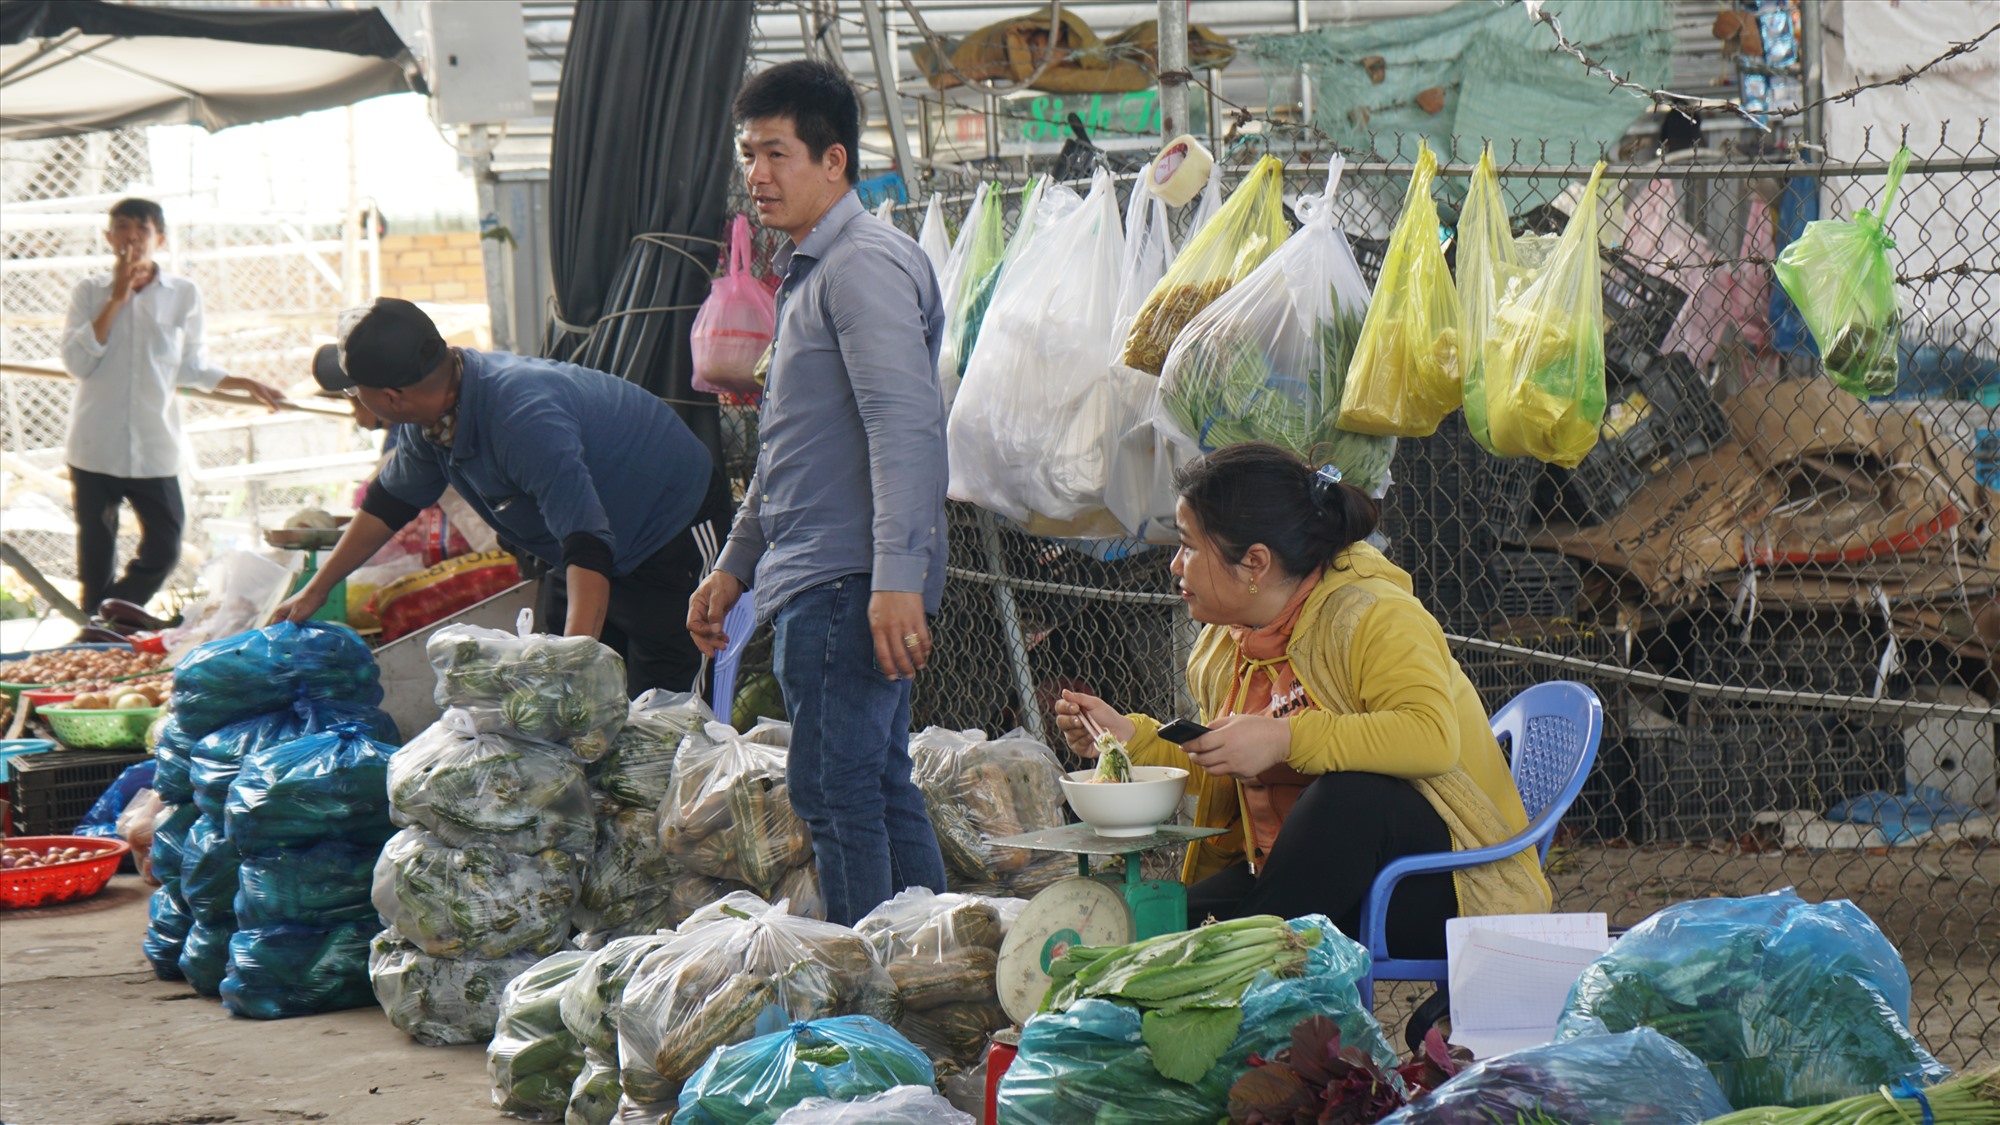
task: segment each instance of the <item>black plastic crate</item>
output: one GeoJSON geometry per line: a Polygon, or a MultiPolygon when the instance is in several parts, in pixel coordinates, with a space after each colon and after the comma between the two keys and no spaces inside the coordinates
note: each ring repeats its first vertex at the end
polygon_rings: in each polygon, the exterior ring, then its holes
{"type": "Polygon", "coordinates": [[[1720,683],[1780,690],[1845,695],[1873,695],[1877,686],[1879,663],[1886,640],[1881,623],[1875,619],[1841,613],[1762,613],[1745,626],[1717,612],[1694,617],[1689,638],[1690,665],[1699,664],[1701,677],[1720,683]]]}
{"type": "MultiPolygon", "coordinates": [[[[1483,650],[1468,649],[1458,652],[1457,661],[1473,684],[1490,714],[1498,710],[1519,693],[1539,683],[1564,679],[1585,684],[1598,694],[1606,715],[1606,738],[1613,737],[1622,726],[1624,689],[1617,681],[1596,679],[1588,674],[1483,650]]],[[[1551,621],[1547,631],[1534,635],[1517,632],[1492,638],[1502,643],[1612,665],[1622,664],[1617,638],[1611,633],[1551,621]]]]}
{"type": "Polygon", "coordinates": [[[1547,618],[1573,617],[1581,588],[1580,577],[1573,563],[1559,552],[1503,549],[1493,555],[1487,565],[1487,572],[1494,588],[1495,613],[1502,618],[1534,617],[1547,618]]]}
{"type": "Polygon", "coordinates": [[[1356,262],[1371,292],[1375,287],[1386,259],[1388,240],[1350,236],[1349,243],[1356,262]]]}
{"type": "Polygon", "coordinates": [[[1823,736],[1815,751],[1814,774],[1818,811],[1824,812],[1842,801],[1872,791],[1895,793],[1902,789],[1905,769],[1905,749],[1900,726],[1863,715],[1823,720],[1823,736]]]}
{"type": "Polygon", "coordinates": [[[1606,338],[1655,350],[1661,346],[1688,298],[1688,294],[1670,281],[1652,275],[1622,254],[1610,253],[1603,257],[1602,307],[1607,321],[1606,338]]]}
{"type": "Polygon", "coordinates": [[[1698,841],[1734,837],[1751,829],[1758,806],[1758,765],[1745,746],[1715,736],[1713,728],[1697,731],[1684,727],[1627,731],[1625,739],[1635,770],[1635,803],[1639,842],[1698,841]]]}
{"type": "Polygon", "coordinates": [[[1592,450],[1574,470],[1552,470],[1551,474],[1561,488],[1563,512],[1579,525],[1592,526],[1603,523],[1621,513],[1652,477],[1643,468],[1624,458],[1615,449],[1601,446],[1592,450]]]}
{"type": "Polygon", "coordinates": [[[145,752],[58,750],[24,755],[10,759],[13,772],[11,790],[13,831],[18,836],[69,835],[112,782],[127,768],[150,757],[145,752]]]}

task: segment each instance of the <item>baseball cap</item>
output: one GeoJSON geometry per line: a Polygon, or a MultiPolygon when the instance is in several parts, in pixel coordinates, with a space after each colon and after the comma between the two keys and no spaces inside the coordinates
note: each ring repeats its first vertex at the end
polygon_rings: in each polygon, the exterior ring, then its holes
{"type": "Polygon", "coordinates": [[[337,363],[325,363],[323,354],[315,356],[314,373],[316,381],[328,391],[344,391],[355,385],[384,389],[408,387],[422,380],[446,356],[446,345],[432,320],[412,302],[384,296],[369,306],[341,313],[337,363]]]}

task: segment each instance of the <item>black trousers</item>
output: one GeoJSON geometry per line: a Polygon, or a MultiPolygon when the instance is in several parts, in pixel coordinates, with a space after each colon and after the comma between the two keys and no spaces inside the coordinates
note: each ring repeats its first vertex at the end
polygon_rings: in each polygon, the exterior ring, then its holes
{"type": "MultiPolygon", "coordinates": [[[[711,474],[709,489],[692,525],[626,575],[612,578],[609,607],[600,639],[625,658],[630,696],[657,687],[679,692],[689,691],[701,669],[701,656],[685,626],[691,595],[712,566],[730,527],[733,502],[728,479],[719,469],[711,474]]],[[[557,564],[543,578],[538,611],[541,630],[561,633],[568,609],[565,570],[557,564]]]]}
{"type": "Polygon", "coordinates": [[[80,609],[93,614],[104,599],[116,598],[143,605],[161,589],[179,561],[186,517],[178,477],[120,478],[70,467],[76,523],[77,566],[82,599],[80,609]],[[113,581],[121,502],[130,501],[140,523],[141,537],[136,556],[128,563],[122,576],[113,581]]]}
{"type": "MultiPolygon", "coordinates": [[[[1253,875],[1247,863],[1235,865],[1188,888],[1190,926],[1212,916],[1220,920],[1263,914],[1291,918],[1315,912],[1330,917],[1344,934],[1361,942],[1361,908],[1378,871],[1394,858],[1452,850],[1450,832],[1436,811],[1409,781],[1379,774],[1343,772],[1322,775],[1307,786],[1287,817],[1261,871],[1253,875]]],[[[1417,875],[1403,880],[1390,900],[1385,935],[1391,954],[1406,958],[1445,957],[1444,922],[1456,915],[1456,898],[1450,874],[1417,875]]]]}

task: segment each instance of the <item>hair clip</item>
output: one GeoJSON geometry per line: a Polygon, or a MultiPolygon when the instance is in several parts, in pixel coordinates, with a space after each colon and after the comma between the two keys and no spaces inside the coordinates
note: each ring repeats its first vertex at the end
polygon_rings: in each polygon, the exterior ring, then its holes
{"type": "Polygon", "coordinates": [[[1316,470],[1311,488],[1311,495],[1314,503],[1324,509],[1334,510],[1336,506],[1336,487],[1342,482],[1342,474],[1337,465],[1327,464],[1316,470]]]}

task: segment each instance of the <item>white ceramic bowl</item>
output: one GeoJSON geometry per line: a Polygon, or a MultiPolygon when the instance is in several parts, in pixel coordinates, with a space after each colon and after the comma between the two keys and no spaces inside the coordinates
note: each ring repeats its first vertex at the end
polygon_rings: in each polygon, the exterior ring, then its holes
{"type": "Polygon", "coordinates": [[[1184,793],[1188,772],[1183,768],[1155,766],[1134,766],[1132,770],[1135,781],[1119,783],[1091,783],[1095,768],[1072,772],[1062,779],[1062,787],[1071,809],[1098,834],[1107,837],[1134,837],[1147,835],[1172,817],[1184,793]]]}

